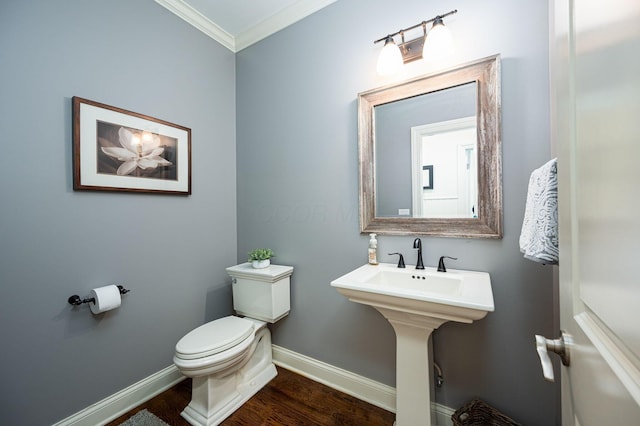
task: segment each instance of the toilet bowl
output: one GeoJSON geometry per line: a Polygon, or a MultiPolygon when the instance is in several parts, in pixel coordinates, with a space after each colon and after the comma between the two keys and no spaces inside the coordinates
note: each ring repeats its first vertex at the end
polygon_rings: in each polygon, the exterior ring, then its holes
{"type": "Polygon", "coordinates": [[[272,362],[270,333],[265,322],[233,316],[229,316],[204,324],[186,335],[177,343],[174,362],[184,375],[192,378],[192,400],[180,415],[193,425],[217,425],[245,402],[272,379],[276,376],[276,369],[272,362]],[[206,334],[211,335],[212,339],[201,339],[206,334]]]}
{"type": "Polygon", "coordinates": [[[173,361],[182,374],[192,378],[192,400],[180,415],[193,425],[217,425],[236,410],[278,374],[272,360],[271,335],[266,322],[274,322],[289,314],[289,278],[294,268],[274,264],[263,270],[252,270],[247,263],[226,269],[232,277],[235,311],[244,315],[250,315],[254,317],[227,316],[202,325],[186,334],[176,345],[173,361]]]}

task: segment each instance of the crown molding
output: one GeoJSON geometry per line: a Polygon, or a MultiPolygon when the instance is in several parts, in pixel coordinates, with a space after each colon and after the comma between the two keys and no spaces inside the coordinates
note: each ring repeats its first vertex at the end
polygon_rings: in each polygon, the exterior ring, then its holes
{"type": "Polygon", "coordinates": [[[300,0],[234,37],[188,4],[183,0],[154,0],[159,4],[192,25],[230,50],[235,53],[275,33],[333,3],[338,0],[300,0]]]}
{"type": "Polygon", "coordinates": [[[182,0],[154,0],[159,4],[218,42],[228,49],[235,53],[235,41],[234,37],[182,0]]]}
{"type": "Polygon", "coordinates": [[[236,36],[235,41],[236,51],[239,51],[295,23],[333,3],[338,0],[302,0],[291,5],[236,36]]]}

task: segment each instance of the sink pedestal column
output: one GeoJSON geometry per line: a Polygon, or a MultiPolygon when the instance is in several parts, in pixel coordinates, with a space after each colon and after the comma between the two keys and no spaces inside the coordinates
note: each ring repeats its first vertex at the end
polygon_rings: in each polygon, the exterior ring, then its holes
{"type": "Polygon", "coordinates": [[[376,307],[392,325],[396,334],[396,417],[395,426],[431,426],[431,399],[430,392],[432,367],[429,359],[428,340],[432,331],[448,320],[417,315],[376,307]]]}

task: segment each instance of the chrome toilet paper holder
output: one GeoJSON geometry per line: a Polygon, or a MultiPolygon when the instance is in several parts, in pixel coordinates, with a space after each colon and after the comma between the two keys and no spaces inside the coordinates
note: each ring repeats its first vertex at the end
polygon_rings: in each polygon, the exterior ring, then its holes
{"type": "MultiPolygon", "coordinates": [[[[89,298],[81,299],[79,295],[73,295],[68,298],[68,303],[72,305],[77,306],[81,305],[85,303],[94,303],[95,305],[95,299],[93,298],[89,298]]],[[[123,295],[129,292],[131,291],[127,289],[126,289],[121,285],[117,285],[117,287],[121,295],[123,295]]]]}

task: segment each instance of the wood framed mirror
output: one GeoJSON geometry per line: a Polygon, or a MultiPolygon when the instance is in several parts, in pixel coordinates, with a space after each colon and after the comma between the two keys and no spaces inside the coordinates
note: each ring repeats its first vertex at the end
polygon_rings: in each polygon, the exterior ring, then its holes
{"type": "Polygon", "coordinates": [[[496,55],[447,70],[358,94],[359,191],[360,207],[360,232],[367,233],[472,238],[502,238],[501,118],[500,89],[500,55],[496,55]]]}

